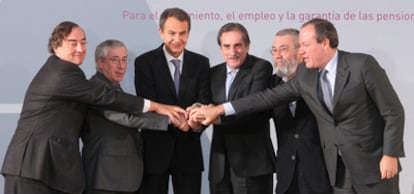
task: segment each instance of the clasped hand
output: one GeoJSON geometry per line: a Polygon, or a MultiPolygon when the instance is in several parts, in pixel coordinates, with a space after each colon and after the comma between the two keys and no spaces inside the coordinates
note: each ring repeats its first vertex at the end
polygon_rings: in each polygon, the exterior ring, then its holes
{"type": "Polygon", "coordinates": [[[206,105],[196,104],[192,106],[187,108],[186,110],[189,117],[188,121],[198,126],[203,126],[201,125],[207,126],[213,123],[215,124],[219,124],[219,121],[218,116],[220,115],[217,110],[221,107],[217,106],[216,106],[212,104],[206,105]]]}
{"type": "Polygon", "coordinates": [[[174,126],[185,132],[189,130],[190,128],[195,132],[199,132],[201,131],[203,127],[202,122],[203,121],[205,120],[203,116],[198,114],[198,112],[196,111],[201,110],[199,109],[203,107],[206,106],[198,103],[194,103],[193,105],[186,108],[186,112],[185,117],[182,117],[176,120],[176,122],[173,122],[174,126]]]}
{"type": "MultiPolygon", "coordinates": [[[[196,103],[191,106],[186,108],[186,110],[176,110],[178,109],[173,110],[174,114],[169,114],[171,122],[174,126],[178,128],[182,131],[186,132],[190,130],[190,128],[195,132],[199,132],[202,130],[203,126],[207,126],[213,123],[218,125],[218,118],[219,114],[217,110],[221,109],[219,106],[215,106],[211,104],[209,105],[204,105],[196,103]]],[[[177,109],[178,107],[173,106],[177,109]]]]}

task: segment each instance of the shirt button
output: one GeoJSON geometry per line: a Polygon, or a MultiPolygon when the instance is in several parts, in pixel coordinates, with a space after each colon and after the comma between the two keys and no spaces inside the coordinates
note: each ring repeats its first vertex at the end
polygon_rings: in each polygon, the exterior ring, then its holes
{"type": "Polygon", "coordinates": [[[295,133],[294,136],[295,139],[299,139],[299,134],[295,133]]]}

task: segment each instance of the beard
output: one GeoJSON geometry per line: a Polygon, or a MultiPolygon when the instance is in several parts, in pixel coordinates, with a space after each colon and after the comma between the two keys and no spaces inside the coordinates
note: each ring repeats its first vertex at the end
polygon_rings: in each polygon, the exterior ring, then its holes
{"type": "Polygon", "coordinates": [[[286,78],[295,72],[297,67],[296,59],[287,60],[283,59],[277,59],[279,60],[275,61],[275,64],[279,64],[283,63],[285,65],[275,65],[275,72],[278,76],[282,78],[286,78]]]}

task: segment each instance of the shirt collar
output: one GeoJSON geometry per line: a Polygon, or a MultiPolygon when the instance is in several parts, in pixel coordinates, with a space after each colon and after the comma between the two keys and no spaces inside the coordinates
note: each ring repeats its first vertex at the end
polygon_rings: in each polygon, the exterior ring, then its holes
{"type": "Polygon", "coordinates": [[[183,53],[185,52],[183,52],[176,58],[170,55],[167,51],[165,47],[165,45],[163,45],[163,51],[167,61],[169,62],[173,59],[177,59],[181,61],[182,64],[183,61],[183,53]]]}
{"type": "Polygon", "coordinates": [[[325,67],[325,68],[329,73],[331,75],[336,75],[337,66],[338,60],[338,51],[337,49],[334,55],[325,67]]]}
{"type": "Polygon", "coordinates": [[[226,64],[226,71],[228,75],[231,71],[233,71],[237,72],[235,73],[237,74],[240,68],[233,69],[233,70],[226,64]]]}

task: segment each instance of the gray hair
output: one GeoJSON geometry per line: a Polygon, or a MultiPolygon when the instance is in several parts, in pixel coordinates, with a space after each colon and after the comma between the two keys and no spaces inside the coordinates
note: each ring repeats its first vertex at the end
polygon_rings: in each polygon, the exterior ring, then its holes
{"type": "Polygon", "coordinates": [[[102,42],[96,47],[95,52],[95,61],[96,65],[98,64],[98,60],[101,59],[105,59],[107,55],[108,51],[108,48],[119,48],[121,47],[126,48],[125,44],[122,41],[113,39],[109,39],[102,42]]]}
{"type": "Polygon", "coordinates": [[[299,30],[292,28],[285,28],[287,29],[283,29],[277,32],[275,36],[280,36],[289,35],[293,37],[294,45],[297,49],[298,48],[300,47],[299,40],[299,30]]]}

